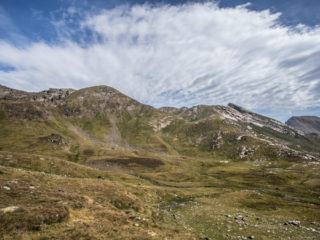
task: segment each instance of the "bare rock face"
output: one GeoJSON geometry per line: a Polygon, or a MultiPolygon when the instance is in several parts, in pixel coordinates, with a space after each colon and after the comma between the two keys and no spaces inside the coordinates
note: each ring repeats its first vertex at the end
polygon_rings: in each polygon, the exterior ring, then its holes
{"type": "Polygon", "coordinates": [[[76,91],[77,90],[67,88],[61,89],[49,88],[51,89],[43,91],[36,93],[26,92],[9,88],[4,86],[0,85],[0,100],[28,101],[31,102],[54,102],[54,103],[59,100],[61,100],[67,97],[72,93],[76,91]]]}
{"type": "Polygon", "coordinates": [[[214,135],[212,140],[211,143],[211,149],[216,150],[214,149],[219,149],[223,143],[222,134],[222,132],[220,131],[214,135]]]}
{"type": "Polygon", "coordinates": [[[301,134],[299,133],[290,127],[285,124],[284,124],[279,121],[269,118],[260,115],[252,112],[244,108],[232,103],[229,103],[227,107],[221,106],[217,106],[217,110],[224,118],[242,122],[250,123],[260,127],[265,127],[270,128],[276,131],[287,135],[294,136],[301,134]]]}
{"type": "Polygon", "coordinates": [[[308,134],[316,135],[320,136],[320,117],[312,116],[299,116],[297,117],[292,117],[286,121],[286,124],[296,129],[304,132],[308,134]]]}
{"type": "Polygon", "coordinates": [[[35,95],[31,98],[35,101],[43,102],[47,102],[49,101],[53,102],[64,99],[65,98],[75,91],[74,89],[65,88],[61,89],[51,88],[48,90],[43,91],[38,94],[35,95]]]}
{"type": "Polygon", "coordinates": [[[244,146],[240,149],[239,150],[239,157],[242,158],[249,156],[254,154],[255,150],[253,148],[244,146]]]}

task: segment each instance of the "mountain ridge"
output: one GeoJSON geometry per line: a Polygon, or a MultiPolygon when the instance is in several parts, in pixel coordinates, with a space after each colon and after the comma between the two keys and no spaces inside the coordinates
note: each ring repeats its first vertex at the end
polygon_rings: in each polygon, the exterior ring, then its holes
{"type": "MultiPolygon", "coordinates": [[[[221,132],[231,132],[236,135],[247,134],[258,141],[267,142],[280,148],[287,147],[292,147],[297,151],[305,150],[299,145],[306,145],[307,141],[304,133],[278,121],[255,113],[230,102],[227,106],[211,105],[199,105],[191,107],[174,108],[164,107],[157,109],[151,106],[140,103],[109,86],[95,86],[78,90],[68,89],[50,89],[35,93],[30,93],[4,87],[0,88],[0,99],[2,99],[2,109],[7,116],[19,119],[48,121],[59,116],[81,129],[85,127],[96,128],[93,133],[86,133],[102,142],[106,139],[117,139],[116,144],[125,148],[129,146],[145,148],[150,145],[148,139],[155,139],[157,145],[162,146],[157,150],[164,149],[181,148],[180,143],[186,141],[189,149],[200,150],[202,154],[209,154],[216,139],[209,134],[217,135],[221,132]],[[302,144],[298,145],[287,140],[285,136],[301,139],[302,144]],[[178,134],[178,145],[174,147],[172,142],[175,134],[178,134]],[[284,137],[275,137],[277,132],[284,137]],[[174,134],[168,133],[175,128],[174,134]],[[263,134],[266,129],[269,135],[263,134]],[[92,124],[98,119],[98,124],[92,124]],[[202,132],[203,127],[208,132],[202,132]],[[190,135],[190,131],[195,133],[190,135]],[[222,129],[231,129],[227,131],[222,129]]],[[[312,145],[311,148],[318,149],[312,145]]],[[[214,149],[219,152],[218,148],[214,149]]]]}
{"type": "Polygon", "coordinates": [[[97,86],[78,90],[68,89],[51,89],[37,93],[29,93],[0,86],[0,200],[0,234],[7,239],[37,238],[78,239],[232,239],[248,234],[258,236],[262,239],[290,239],[293,233],[300,237],[317,237],[320,230],[310,222],[320,222],[318,211],[320,187],[319,177],[320,157],[320,138],[294,129],[276,120],[255,113],[231,103],[227,106],[203,105],[179,108],[164,107],[159,109],[141,103],[108,86],[97,86]],[[301,221],[301,228],[285,229],[293,218],[301,221]],[[247,223],[246,234],[239,227],[240,223],[247,223]],[[256,227],[258,217],[266,224],[256,227]]]}

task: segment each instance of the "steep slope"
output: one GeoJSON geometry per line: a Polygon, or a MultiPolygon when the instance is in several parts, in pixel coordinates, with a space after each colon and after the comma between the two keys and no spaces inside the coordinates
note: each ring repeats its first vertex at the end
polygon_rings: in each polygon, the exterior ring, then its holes
{"type": "Polygon", "coordinates": [[[317,239],[320,232],[320,199],[319,162],[320,138],[303,133],[275,120],[259,115],[234,104],[226,106],[211,106],[201,105],[188,108],[155,108],[140,103],[109,86],[97,86],[78,90],[66,89],[52,89],[38,93],[28,93],[4,87],[0,89],[0,236],[6,239],[225,239],[246,238],[253,235],[263,239],[290,239],[293,235],[300,239],[317,239]],[[300,229],[288,222],[294,220],[300,221],[300,229]]]}
{"type": "Polygon", "coordinates": [[[10,99],[4,98],[0,100],[1,114],[1,119],[3,123],[2,133],[7,136],[3,141],[3,146],[16,141],[16,138],[28,140],[22,141],[17,141],[16,148],[25,151],[33,151],[39,148],[39,152],[44,151],[48,147],[46,142],[39,141],[39,138],[57,134],[62,136],[67,140],[65,146],[54,146],[52,150],[56,149],[60,153],[62,147],[74,157],[78,155],[81,159],[82,151],[88,148],[95,153],[100,149],[104,147],[108,149],[113,148],[127,148],[129,147],[152,148],[164,151],[167,147],[153,132],[161,126],[164,118],[159,117],[160,113],[150,106],[144,105],[124,95],[112,88],[104,86],[99,86],[75,91],[59,89],[46,91],[39,93],[30,93],[24,94],[24,98],[20,98],[20,92],[17,96],[14,90],[3,90],[3,92],[10,92],[10,99]],[[40,99],[49,99],[46,101],[34,100],[34,96],[40,96],[40,99]],[[65,94],[57,95],[56,92],[65,94]],[[43,93],[51,95],[43,95],[43,93]]]}
{"type": "Polygon", "coordinates": [[[202,153],[215,153],[233,158],[244,157],[254,156],[255,150],[259,146],[259,151],[266,148],[270,154],[272,148],[276,151],[275,155],[279,156],[285,152],[290,152],[290,154],[303,156],[305,152],[312,153],[318,156],[320,152],[320,139],[304,134],[304,133],[278,121],[252,112],[234,104],[230,103],[228,106],[207,106],[201,105],[190,108],[185,107],[180,109],[170,108],[159,108],[160,111],[173,114],[179,117],[164,129],[167,138],[170,142],[170,136],[174,136],[180,140],[175,143],[171,141],[171,144],[177,147],[183,143],[188,154],[199,154],[199,149],[202,153]],[[246,149],[251,149],[249,155],[246,149]]]}
{"type": "Polygon", "coordinates": [[[315,116],[299,116],[297,117],[292,117],[286,121],[286,124],[296,129],[309,134],[320,135],[320,118],[315,116]]]}
{"type": "Polygon", "coordinates": [[[222,114],[226,117],[240,121],[246,122],[247,123],[251,123],[257,126],[269,128],[278,132],[284,134],[291,136],[295,136],[300,134],[299,133],[282,123],[278,121],[252,112],[237,105],[230,103],[229,102],[228,107],[232,109],[227,110],[222,114]]]}

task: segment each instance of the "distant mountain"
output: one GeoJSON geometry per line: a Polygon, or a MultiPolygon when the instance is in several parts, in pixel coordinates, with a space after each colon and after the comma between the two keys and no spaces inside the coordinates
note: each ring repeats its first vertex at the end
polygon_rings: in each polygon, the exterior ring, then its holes
{"type": "Polygon", "coordinates": [[[320,117],[312,116],[296,116],[292,117],[286,121],[286,124],[296,129],[304,132],[309,134],[320,135],[320,117]]]}

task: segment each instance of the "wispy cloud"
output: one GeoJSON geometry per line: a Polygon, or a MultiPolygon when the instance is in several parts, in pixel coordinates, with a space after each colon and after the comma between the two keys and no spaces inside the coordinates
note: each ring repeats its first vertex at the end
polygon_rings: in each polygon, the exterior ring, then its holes
{"type": "Polygon", "coordinates": [[[272,14],[268,11],[257,12],[249,10],[244,6],[233,8],[220,8],[214,3],[175,5],[174,7],[165,5],[154,7],[148,5],[126,6],[95,12],[78,12],[74,9],[65,12],[57,27],[63,33],[63,41],[58,41],[55,46],[42,42],[35,42],[26,47],[21,48],[4,41],[0,42],[0,64],[15,67],[12,71],[0,71],[0,83],[21,89],[38,90],[50,87],[69,87],[78,88],[100,84],[109,85],[143,102],[157,106],[169,105],[176,106],[203,104],[224,104],[234,102],[251,109],[260,109],[280,117],[288,115],[292,111],[320,107],[320,29],[303,26],[291,27],[283,26],[278,22],[279,14],[272,14]],[[71,21],[68,17],[76,16],[71,21]]]}

